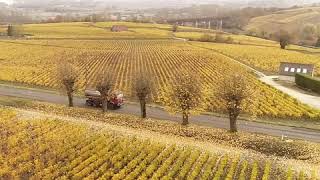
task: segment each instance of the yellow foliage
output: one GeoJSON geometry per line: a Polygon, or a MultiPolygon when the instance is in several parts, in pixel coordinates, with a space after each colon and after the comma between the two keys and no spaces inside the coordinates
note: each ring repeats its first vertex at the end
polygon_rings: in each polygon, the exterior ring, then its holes
{"type": "MultiPolygon", "coordinates": [[[[202,91],[213,89],[223,78],[226,73],[231,73],[236,69],[244,69],[226,57],[218,53],[208,50],[188,45],[188,43],[168,40],[137,40],[133,41],[127,40],[112,40],[104,41],[82,40],[21,40],[19,41],[1,41],[0,46],[1,50],[0,55],[0,80],[55,88],[59,87],[55,76],[56,72],[55,65],[56,60],[61,58],[71,62],[78,67],[79,73],[79,80],[77,85],[81,93],[87,87],[91,88],[96,87],[97,80],[96,76],[104,70],[113,70],[116,82],[114,89],[123,91],[127,97],[132,97],[132,84],[130,81],[140,68],[144,68],[154,75],[154,79],[157,91],[151,94],[155,95],[163,90],[173,84],[172,77],[179,75],[184,71],[197,74],[200,80],[202,91]]],[[[258,115],[282,118],[309,118],[316,119],[320,117],[320,112],[298,102],[286,95],[258,81],[256,77],[249,72],[244,71],[244,76],[247,76],[249,82],[256,89],[257,93],[261,95],[258,99],[258,115]]],[[[273,69],[276,58],[269,54],[270,60],[254,52],[259,52],[264,53],[265,47],[260,48],[245,49],[238,45],[210,44],[203,44],[203,46],[221,51],[226,53],[230,49],[234,49],[239,54],[232,54],[235,56],[240,56],[251,57],[252,64],[265,64],[264,68],[273,69]],[[249,50],[252,55],[243,53],[249,50]],[[259,61],[260,58],[265,61],[259,61]]],[[[220,112],[222,104],[221,100],[217,99],[210,100],[208,94],[203,92],[206,106],[199,107],[220,112]]],[[[284,54],[283,57],[290,57],[284,54]]]]}
{"type": "MultiPolygon", "coordinates": [[[[123,136],[117,133],[107,133],[103,130],[97,131],[93,128],[84,124],[78,124],[59,120],[39,119],[26,120],[22,119],[17,120],[13,117],[8,120],[2,117],[10,117],[14,112],[10,110],[0,109],[0,175],[0,179],[86,179],[112,179],[154,179],[178,177],[181,179],[193,179],[197,177],[201,177],[201,179],[209,179],[221,177],[249,177],[251,172],[249,170],[254,169],[256,175],[266,172],[272,177],[276,176],[280,178],[286,176],[286,169],[281,171],[277,164],[272,162],[272,169],[254,168],[258,165],[255,156],[251,157],[233,157],[226,154],[218,155],[206,151],[187,146],[181,147],[170,143],[166,145],[152,141],[138,139],[127,136],[123,136]],[[236,171],[236,166],[244,167],[243,163],[248,170],[236,171]]],[[[269,168],[263,160],[259,159],[259,167],[269,168]]],[[[122,121],[120,115],[116,115],[118,119],[114,121],[122,121]]],[[[316,172],[314,172],[314,178],[316,178],[316,172]]],[[[292,178],[296,176],[291,173],[292,178]]]]}

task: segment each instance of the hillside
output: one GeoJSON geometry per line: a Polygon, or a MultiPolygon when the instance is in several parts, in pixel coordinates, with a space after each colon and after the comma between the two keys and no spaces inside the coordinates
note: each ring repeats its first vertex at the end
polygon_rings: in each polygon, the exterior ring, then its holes
{"type": "MultiPolygon", "coordinates": [[[[216,84],[220,83],[219,80],[225,73],[232,72],[236,69],[243,70],[243,75],[247,76],[250,82],[262,96],[257,97],[259,100],[257,115],[262,116],[288,118],[299,118],[306,117],[312,119],[318,119],[320,115],[319,111],[302,104],[289,97],[262,83],[253,75],[227,57],[219,53],[206,49],[193,46],[185,42],[169,40],[114,40],[103,41],[81,40],[74,41],[68,40],[21,40],[17,41],[1,41],[0,46],[4,51],[0,53],[1,64],[0,73],[0,80],[44,87],[58,89],[59,85],[56,78],[54,76],[56,71],[55,64],[58,58],[57,54],[63,53],[70,57],[65,59],[76,62],[79,69],[79,81],[76,83],[79,88],[79,92],[83,92],[86,87],[86,80],[91,87],[95,87],[97,83],[97,75],[104,69],[112,69],[116,72],[115,77],[115,89],[121,90],[128,98],[132,97],[132,88],[131,79],[137,71],[136,67],[148,68],[154,76],[155,85],[160,88],[153,91],[153,94],[162,93],[166,92],[163,88],[172,84],[171,80],[178,74],[185,70],[191,72],[197,72],[202,79],[201,83],[205,89],[214,89],[216,84]],[[178,66],[183,64],[183,69],[178,66]],[[18,62],[19,66],[15,66],[18,62]],[[86,75],[89,71],[90,75],[86,75]]],[[[201,106],[206,109],[213,109],[218,112],[221,112],[222,102],[215,99],[201,106]]],[[[210,93],[203,93],[203,98],[210,97],[210,93]]]]}
{"type": "Polygon", "coordinates": [[[251,19],[249,23],[245,28],[245,30],[252,34],[258,35],[259,36],[263,36],[267,38],[274,38],[274,34],[278,33],[281,30],[285,30],[289,32],[294,34],[297,43],[303,42],[310,43],[315,41],[316,33],[312,36],[315,36],[311,39],[303,36],[307,35],[303,32],[305,27],[308,25],[314,25],[314,27],[319,29],[320,21],[320,7],[311,7],[309,8],[301,8],[281,11],[274,13],[270,15],[258,17],[251,19]]]}
{"type": "MultiPolygon", "coordinates": [[[[0,119],[1,129],[9,133],[1,133],[0,152],[7,155],[1,157],[1,164],[0,178],[5,179],[19,178],[44,179],[80,179],[85,178],[94,179],[222,179],[271,179],[293,177],[308,178],[312,177],[316,179],[318,166],[317,157],[299,161],[273,157],[270,148],[274,145],[280,150],[278,155],[296,159],[303,155],[310,155],[309,148],[315,148],[312,153],[316,156],[319,151],[318,144],[306,143],[297,141],[288,143],[280,141],[276,138],[272,138],[272,145],[266,147],[261,141],[264,136],[252,136],[248,134],[239,134],[239,139],[219,129],[206,129],[195,126],[183,128],[174,123],[166,123],[150,119],[144,120],[135,117],[118,115],[110,113],[104,115],[83,109],[67,109],[63,107],[42,104],[45,108],[53,110],[53,114],[36,110],[11,109],[0,107],[0,119]],[[233,143],[241,142],[262,152],[265,147],[270,150],[266,156],[249,150],[228,146],[233,143]],[[217,141],[226,141],[225,145],[220,145],[212,142],[217,141]],[[190,138],[199,134],[202,138],[190,138]],[[63,112],[73,113],[61,116],[63,112]],[[300,145],[305,152],[299,150],[300,145]],[[255,146],[249,145],[255,141],[255,146]],[[283,166],[287,163],[291,166],[283,166]],[[287,148],[291,148],[289,153],[287,148]]],[[[265,137],[269,142],[271,137],[265,137]]]]}
{"type": "MultiPolygon", "coordinates": [[[[84,23],[28,24],[23,27],[25,33],[32,35],[26,39],[16,40],[1,40],[0,47],[3,51],[0,52],[0,80],[4,82],[17,83],[24,85],[58,89],[59,85],[55,76],[57,60],[61,58],[60,54],[68,55],[63,62],[71,62],[78,67],[79,82],[77,82],[78,92],[82,94],[88,83],[90,87],[95,87],[97,83],[97,75],[105,69],[115,70],[115,83],[114,88],[123,92],[132,101],[132,85],[131,80],[138,67],[149,69],[154,76],[154,84],[159,88],[151,93],[155,94],[165,92],[164,88],[172,84],[172,79],[184,70],[197,73],[202,79],[201,85],[207,90],[213,89],[220,83],[219,79],[223,77],[225,73],[232,72],[236,69],[244,71],[243,74],[250,79],[251,83],[261,95],[257,104],[258,109],[256,113],[258,117],[319,119],[320,112],[303,104],[284,94],[262,83],[249,71],[244,68],[239,68],[237,63],[232,59],[246,63],[252,67],[266,72],[275,73],[279,65],[279,61],[287,57],[293,62],[300,62],[301,57],[318,66],[319,57],[289,51],[281,52],[276,42],[239,35],[231,35],[236,44],[231,45],[217,44],[196,44],[174,39],[169,25],[149,24],[121,22],[103,22],[94,24],[84,23]],[[110,27],[115,24],[126,25],[130,31],[118,32],[111,32],[110,27]],[[279,58],[275,58],[273,54],[267,53],[262,57],[254,51],[264,52],[277,52],[279,58]],[[222,49],[226,47],[237,54],[222,49]],[[246,47],[246,52],[242,51],[246,47]],[[253,46],[243,45],[248,44],[253,46]]],[[[222,101],[211,98],[206,102],[200,106],[204,109],[220,113],[222,109],[222,101]]],[[[200,37],[202,33],[189,31],[199,31],[199,29],[178,27],[183,31],[188,31],[175,33],[177,37],[181,37],[193,35],[200,37]]],[[[210,93],[203,93],[203,98],[211,97],[210,93]]]]}

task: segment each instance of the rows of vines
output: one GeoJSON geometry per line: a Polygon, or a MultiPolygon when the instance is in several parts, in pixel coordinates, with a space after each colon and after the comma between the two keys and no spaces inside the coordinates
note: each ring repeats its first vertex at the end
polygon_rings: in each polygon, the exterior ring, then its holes
{"type": "Polygon", "coordinates": [[[198,150],[191,147],[183,147],[175,145],[166,145],[159,143],[147,141],[143,141],[136,138],[121,136],[117,134],[108,134],[104,132],[91,129],[84,125],[78,125],[66,122],[55,120],[23,120],[17,119],[14,111],[2,109],[0,111],[0,140],[0,179],[84,179],[112,179],[116,180],[125,179],[186,179],[190,180],[197,179],[255,179],[294,178],[304,179],[312,176],[316,178],[315,172],[297,172],[289,168],[288,170],[282,170],[270,162],[263,162],[253,159],[247,159],[240,156],[235,157],[225,154],[219,155],[210,153],[203,150],[198,150]]]}
{"type": "Polygon", "coordinates": [[[320,57],[316,55],[312,55],[312,52],[307,52],[310,54],[300,53],[308,50],[298,49],[294,46],[289,50],[284,50],[277,47],[256,46],[250,45],[219,44],[199,43],[194,43],[195,45],[200,46],[206,48],[212,49],[219,52],[245,63],[260,70],[271,73],[278,73],[279,71],[280,62],[306,63],[315,65],[317,69],[314,75],[320,75],[320,73],[318,70],[320,66],[320,57]]]}
{"type": "MultiPolygon", "coordinates": [[[[141,69],[147,70],[153,74],[154,80],[158,90],[166,85],[174,83],[173,78],[180,75],[185,71],[196,74],[202,79],[203,90],[209,91],[215,88],[227,72],[231,73],[242,67],[220,54],[204,49],[191,46],[183,42],[171,41],[152,41],[148,40],[134,41],[127,40],[107,41],[70,41],[66,40],[58,41],[42,41],[31,40],[25,41],[0,42],[1,51],[0,54],[0,80],[54,88],[59,88],[55,77],[56,65],[57,60],[70,61],[78,67],[79,76],[80,80],[77,85],[80,93],[87,88],[95,88],[98,73],[106,70],[112,71],[116,79],[115,89],[123,91],[128,98],[131,97],[131,85],[132,79],[137,72],[141,69]]],[[[280,118],[309,118],[314,119],[319,118],[320,112],[300,103],[294,99],[262,83],[251,73],[247,71],[244,75],[248,77],[249,81],[258,92],[258,97],[257,114],[260,116],[268,116],[280,118]]],[[[213,99],[209,100],[210,94],[203,93],[208,98],[208,102],[202,106],[208,110],[219,111],[222,104],[218,99],[213,99]]],[[[158,92],[153,92],[154,96],[158,92]]]]}

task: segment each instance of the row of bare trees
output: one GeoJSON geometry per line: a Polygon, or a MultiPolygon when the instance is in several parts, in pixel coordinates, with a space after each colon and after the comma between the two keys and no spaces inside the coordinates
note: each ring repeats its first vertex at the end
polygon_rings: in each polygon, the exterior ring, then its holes
{"type": "MultiPolygon", "coordinates": [[[[202,87],[201,80],[196,74],[197,73],[184,72],[175,78],[171,84],[171,85],[163,87],[157,91],[151,74],[145,71],[141,71],[131,79],[133,96],[140,102],[141,115],[142,119],[147,117],[147,103],[152,100],[161,103],[169,112],[182,114],[182,125],[189,125],[189,116],[201,112],[209,100],[204,98],[207,92],[213,96],[211,99],[222,101],[223,103],[224,110],[228,113],[230,121],[230,132],[237,132],[237,120],[240,114],[246,109],[252,109],[250,105],[254,104],[254,88],[250,86],[249,80],[244,76],[245,72],[237,72],[228,74],[213,88],[208,90],[208,89],[202,87]],[[152,97],[157,97],[156,99],[152,99],[152,97]],[[152,94],[158,92],[158,94],[152,94]]],[[[68,97],[70,107],[73,107],[73,95],[76,90],[76,84],[78,80],[77,68],[71,63],[61,63],[58,65],[57,76],[59,81],[66,93],[68,97]]],[[[96,89],[100,92],[103,103],[102,108],[104,112],[107,108],[107,104],[109,96],[114,86],[114,76],[112,72],[108,71],[105,71],[98,75],[96,89]]]]}
{"type": "Polygon", "coordinates": [[[172,85],[164,88],[161,92],[159,96],[160,97],[159,102],[163,104],[169,112],[178,113],[182,114],[182,125],[188,125],[190,115],[199,113],[205,110],[201,107],[206,107],[206,103],[207,103],[213,100],[223,102],[223,108],[222,110],[228,113],[230,121],[230,132],[237,132],[237,120],[240,115],[244,111],[254,114],[256,94],[254,89],[246,76],[244,76],[245,72],[238,72],[226,74],[216,86],[211,89],[203,88],[201,84],[201,79],[194,73],[185,73],[177,77],[175,83],[172,85]],[[205,98],[208,94],[212,98],[205,98]]]}
{"type": "MultiPolygon", "coordinates": [[[[77,89],[76,84],[79,79],[79,75],[77,72],[77,67],[71,63],[67,62],[59,61],[57,64],[57,79],[61,87],[65,92],[68,97],[69,107],[74,107],[73,99],[74,93],[77,89]]],[[[151,98],[151,94],[154,90],[153,88],[155,87],[153,83],[152,76],[148,73],[141,71],[136,74],[134,78],[131,80],[132,84],[132,90],[135,94],[135,96],[138,100],[140,104],[141,112],[141,117],[146,119],[147,115],[146,104],[151,98]]],[[[113,89],[115,84],[114,77],[114,72],[107,70],[105,70],[97,76],[96,90],[100,92],[102,100],[102,107],[104,113],[107,109],[108,100],[113,89]]],[[[88,84],[86,81],[86,87],[88,84]]]]}

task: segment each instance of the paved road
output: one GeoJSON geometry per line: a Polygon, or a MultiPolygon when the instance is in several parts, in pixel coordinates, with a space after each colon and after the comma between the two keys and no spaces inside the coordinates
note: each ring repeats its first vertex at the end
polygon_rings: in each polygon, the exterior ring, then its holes
{"type": "MultiPolygon", "coordinates": [[[[284,126],[272,125],[254,122],[245,121],[239,120],[238,123],[239,130],[248,132],[252,132],[265,134],[279,137],[283,135],[295,139],[302,139],[320,143],[320,131],[316,131],[302,128],[297,128],[284,126]]],[[[5,96],[24,98],[32,100],[42,101],[51,103],[60,104],[67,104],[67,98],[64,96],[51,91],[38,90],[34,89],[27,89],[8,86],[0,85],[0,95],[5,96]]],[[[195,116],[190,119],[191,123],[204,126],[228,129],[229,126],[228,119],[224,118],[207,115],[198,115],[200,116],[195,116]]],[[[178,122],[182,119],[178,116],[174,116],[169,114],[160,108],[154,107],[148,107],[148,116],[151,118],[167,120],[178,122]]],[[[129,103],[124,106],[124,107],[114,112],[118,113],[134,115],[140,115],[140,110],[138,105],[129,103]]],[[[76,97],[75,100],[75,105],[81,107],[85,107],[85,99],[76,97]]]]}
{"type": "Polygon", "coordinates": [[[259,79],[261,80],[261,81],[266,83],[279,90],[295,98],[301,102],[310,106],[317,109],[320,109],[320,97],[318,96],[313,96],[309,94],[306,94],[302,92],[292,89],[285,87],[279,84],[272,79],[278,78],[278,76],[265,76],[259,79]]]}

